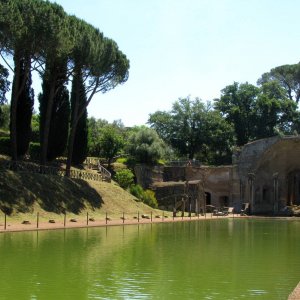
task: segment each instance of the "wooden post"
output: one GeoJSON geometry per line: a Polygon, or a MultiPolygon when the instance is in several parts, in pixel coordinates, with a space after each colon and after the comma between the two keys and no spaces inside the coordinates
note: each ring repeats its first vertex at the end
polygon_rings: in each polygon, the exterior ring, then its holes
{"type": "Polygon", "coordinates": [[[4,230],[6,230],[7,221],[6,214],[5,212],[4,219],[4,230]]]}
{"type": "Polygon", "coordinates": [[[106,219],[106,225],[108,220],[107,213],[106,211],[106,216],[105,221],[106,219]]]}
{"type": "Polygon", "coordinates": [[[66,225],[66,213],[64,213],[64,228],[66,225]]]}
{"type": "Polygon", "coordinates": [[[162,213],[162,221],[164,221],[164,210],[162,213]]]}
{"type": "Polygon", "coordinates": [[[87,211],[86,225],[88,226],[89,222],[89,216],[87,211]]]}
{"type": "Polygon", "coordinates": [[[139,210],[138,212],[138,223],[139,221],[139,210]]]}
{"type": "Polygon", "coordinates": [[[151,223],[152,221],[152,210],[151,212],[151,223]]]}
{"type": "Polygon", "coordinates": [[[124,218],[125,220],[124,215],[124,211],[123,213],[123,219],[122,217],[123,221],[123,225],[124,223],[124,218]]]}
{"type": "Polygon", "coordinates": [[[39,228],[39,212],[37,212],[37,228],[39,228]]]}

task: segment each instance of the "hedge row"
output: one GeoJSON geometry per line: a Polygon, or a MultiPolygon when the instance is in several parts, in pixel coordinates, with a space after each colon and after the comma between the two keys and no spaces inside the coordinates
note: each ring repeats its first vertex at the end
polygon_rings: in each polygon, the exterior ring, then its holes
{"type": "MultiPolygon", "coordinates": [[[[0,137],[0,154],[11,156],[11,142],[9,137],[0,137]]],[[[40,144],[31,142],[29,146],[29,154],[32,160],[39,160],[40,156],[40,144]]]]}

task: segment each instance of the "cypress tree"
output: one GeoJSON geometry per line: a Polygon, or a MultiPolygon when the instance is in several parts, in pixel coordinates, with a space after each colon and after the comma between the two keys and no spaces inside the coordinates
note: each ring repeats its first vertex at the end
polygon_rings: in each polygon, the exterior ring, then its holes
{"type": "Polygon", "coordinates": [[[46,65],[46,69],[43,77],[43,81],[42,85],[43,93],[39,95],[40,111],[40,134],[41,142],[43,139],[44,127],[50,91],[50,87],[53,80],[55,80],[55,94],[53,99],[53,103],[50,124],[48,139],[47,160],[52,161],[57,157],[63,155],[66,148],[69,128],[70,105],[69,100],[69,94],[65,85],[67,81],[67,70],[65,61],[52,66],[46,65]],[[59,79],[56,74],[60,74],[59,79]]]}
{"type": "MultiPolygon", "coordinates": [[[[27,72],[25,69],[25,65],[24,60],[19,60],[20,65],[19,67],[21,71],[20,74],[19,82],[25,82],[24,87],[21,92],[18,96],[16,100],[18,104],[16,112],[16,127],[17,149],[17,157],[24,155],[27,151],[29,147],[30,140],[31,134],[31,120],[33,111],[34,99],[34,92],[31,87],[32,81],[31,76],[31,72],[27,72]]],[[[13,85],[15,84],[16,76],[14,78],[13,85]]]]}
{"type": "MultiPolygon", "coordinates": [[[[83,163],[87,156],[88,150],[88,124],[87,116],[88,116],[86,107],[84,108],[84,112],[78,120],[77,124],[76,129],[73,147],[72,163],[76,165],[83,163]]],[[[87,100],[85,92],[85,89],[82,77],[80,71],[74,75],[72,84],[71,101],[71,112],[72,110],[71,119],[71,124],[74,116],[75,101],[77,96],[80,111],[85,105],[87,100]]]]}

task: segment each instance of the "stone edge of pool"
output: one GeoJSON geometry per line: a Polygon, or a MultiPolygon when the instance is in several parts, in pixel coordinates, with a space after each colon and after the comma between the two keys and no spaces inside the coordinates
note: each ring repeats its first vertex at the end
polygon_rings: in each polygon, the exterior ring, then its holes
{"type": "Polygon", "coordinates": [[[299,300],[300,298],[300,281],[298,284],[290,295],[289,294],[288,300],[299,300]]]}
{"type": "Polygon", "coordinates": [[[171,217],[163,219],[153,219],[152,221],[149,219],[131,220],[127,219],[123,221],[119,219],[114,219],[107,222],[103,220],[101,221],[91,222],[87,225],[85,221],[81,221],[73,223],[70,223],[69,220],[65,226],[62,221],[54,224],[50,224],[46,222],[40,222],[38,227],[35,223],[23,224],[7,224],[6,230],[4,228],[4,224],[0,223],[0,233],[11,232],[33,231],[50,230],[70,229],[81,228],[98,227],[130,225],[154,224],[157,223],[183,222],[192,221],[203,220],[234,219],[275,219],[292,220],[296,220],[300,221],[300,218],[286,217],[269,217],[247,216],[242,216],[237,215],[233,216],[224,216],[220,217],[214,216],[203,217],[205,216],[195,217],[183,217],[185,218],[178,217],[174,219],[171,217]]]}

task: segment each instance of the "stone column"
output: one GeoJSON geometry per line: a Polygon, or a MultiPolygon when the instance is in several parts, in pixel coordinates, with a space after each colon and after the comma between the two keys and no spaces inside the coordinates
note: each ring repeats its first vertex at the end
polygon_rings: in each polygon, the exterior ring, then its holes
{"type": "Polygon", "coordinates": [[[295,193],[294,204],[299,205],[299,173],[296,173],[295,176],[295,193]]]}
{"type": "Polygon", "coordinates": [[[273,212],[274,214],[278,213],[278,204],[279,198],[278,191],[279,193],[278,180],[278,174],[277,172],[273,174],[273,212]]]}
{"type": "Polygon", "coordinates": [[[250,213],[253,213],[254,209],[254,194],[255,196],[254,182],[255,174],[253,173],[248,173],[248,187],[249,187],[248,191],[249,193],[248,198],[250,206],[250,213]]]}

